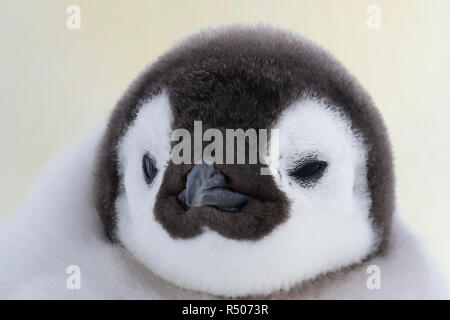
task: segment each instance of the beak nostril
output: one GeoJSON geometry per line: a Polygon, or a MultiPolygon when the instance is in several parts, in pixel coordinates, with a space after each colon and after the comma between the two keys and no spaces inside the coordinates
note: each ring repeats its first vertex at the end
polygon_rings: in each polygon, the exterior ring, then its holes
{"type": "Polygon", "coordinates": [[[238,211],[247,203],[250,198],[228,188],[227,178],[222,173],[215,169],[213,164],[201,163],[203,164],[196,164],[191,171],[187,174],[186,181],[186,187],[178,195],[178,200],[187,208],[203,206],[213,206],[225,211],[233,212],[238,211]]]}

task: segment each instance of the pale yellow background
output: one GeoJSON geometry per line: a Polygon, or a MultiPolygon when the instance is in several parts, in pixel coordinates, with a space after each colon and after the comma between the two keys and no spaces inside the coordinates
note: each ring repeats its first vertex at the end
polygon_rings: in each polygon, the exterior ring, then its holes
{"type": "Polygon", "coordinates": [[[383,114],[392,138],[395,154],[398,202],[401,213],[413,228],[423,236],[431,252],[450,281],[450,143],[450,84],[450,0],[367,1],[363,0],[345,1],[251,1],[247,0],[207,1],[186,0],[182,1],[60,1],[1,1],[0,18],[0,154],[0,218],[13,213],[20,203],[33,180],[47,162],[105,116],[128,85],[141,69],[165,51],[176,40],[205,27],[236,22],[266,22],[299,32],[333,52],[356,76],[369,91],[383,114]],[[77,3],[81,8],[81,30],[70,31],[66,27],[66,7],[77,3]],[[370,30],[366,27],[367,7],[373,3],[382,9],[381,30],[370,30]]]}

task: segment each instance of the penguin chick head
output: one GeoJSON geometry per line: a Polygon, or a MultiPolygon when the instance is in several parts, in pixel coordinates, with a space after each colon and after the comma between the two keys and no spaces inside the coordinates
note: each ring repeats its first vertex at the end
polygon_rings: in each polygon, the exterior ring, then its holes
{"type": "Polygon", "coordinates": [[[139,76],[120,100],[112,114],[99,152],[96,182],[96,205],[109,239],[120,243],[155,274],[181,287],[224,296],[244,296],[252,294],[267,294],[359,263],[382,249],[386,241],[394,205],[392,163],[389,143],[382,119],[364,90],[331,55],[298,35],[265,27],[231,27],[201,33],[189,38],[164,55],[139,76]],[[270,152],[250,163],[250,151],[257,145],[248,139],[241,147],[226,148],[229,129],[266,134],[267,139],[258,134],[257,141],[265,141],[270,152]],[[200,138],[200,152],[206,152],[209,144],[218,140],[223,134],[223,161],[197,162],[195,145],[200,138]],[[181,153],[174,152],[183,134],[193,138],[193,143],[181,153]],[[247,161],[239,164],[239,151],[245,151],[247,161]],[[189,161],[174,161],[174,153],[189,161]]]}

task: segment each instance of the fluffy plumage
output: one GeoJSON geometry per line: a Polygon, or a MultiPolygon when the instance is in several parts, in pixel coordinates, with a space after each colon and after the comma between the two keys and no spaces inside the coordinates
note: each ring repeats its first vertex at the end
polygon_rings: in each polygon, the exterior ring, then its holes
{"type": "Polygon", "coordinates": [[[3,223],[0,232],[0,298],[192,298],[251,297],[301,299],[442,298],[447,296],[442,281],[418,242],[395,216],[391,219],[394,209],[393,172],[390,148],[385,127],[369,96],[334,58],[305,39],[292,34],[263,27],[234,27],[200,34],[190,38],[165,55],[140,75],[118,103],[107,124],[102,124],[53,162],[41,175],[18,213],[3,223]],[[183,216],[173,197],[183,189],[183,178],[191,166],[175,166],[170,161],[170,131],[180,127],[192,130],[193,120],[202,120],[206,128],[278,128],[280,132],[280,167],[270,167],[272,176],[256,176],[254,166],[216,165],[233,181],[232,188],[258,198],[244,207],[239,215],[231,216],[213,208],[204,207],[189,211],[183,216]],[[313,186],[298,185],[289,175],[296,163],[312,157],[327,161],[328,165],[323,177],[313,186]],[[149,187],[142,174],[142,154],[152,153],[159,172],[149,187]],[[66,287],[67,269],[72,264],[81,268],[81,290],[71,290],[66,287]],[[377,265],[381,271],[381,290],[367,288],[367,266],[377,265]]]}
{"type": "MultiPolygon", "coordinates": [[[[133,121],[143,103],[165,91],[170,101],[173,120],[171,127],[192,130],[194,119],[201,119],[205,129],[231,126],[235,128],[270,128],[284,110],[300,99],[311,98],[323,99],[351,119],[351,126],[362,135],[368,150],[367,173],[369,188],[373,190],[371,216],[374,221],[383,240],[388,236],[391,216],[395,206],[394,180],[389,139],[383,122],[369,95],[333,56],[308,40],[292,33],[262,26],[254,27],[233,26],[228,28],[205,31],[184,40],[143,71],[121,98],[111,116],[110,125],[103,140],[99,158],[98,197],[97,208],[103,220],[108,236],[113,240],[115,228],[115,200],[119,193],[120,183],[116,148],[120,139],[133,121]]],[[[240,184],[245,184],[246,179],[235,176],[240,184]]],[[[182,169],[169,166],[168,171],[182,169]]]]}
{"type": "MultiPolygon", "coordinates": [[[[92,191],[92,180],[94,169],[94,161],[99,141],[104,131],[104,125],[90,133],[56,159],[39,177],[18,213],[3,222],[0,233],[0,298],[41,299],[196,299],[213,299],[218,297],[183,289],[159,278],[137,261],[118,245],[113,245],[104,237],[102,224],[93,206],[92,191]],[[81,290],[69,290],[66,286],[68,266],[76,264],[81,267],[81,290]]],[[[289,291],[272,292],[267,298],[296,299],[410,299],[441,298],[446,297],[442,280],[414,237],[395,219],[386,253],[351,270],[325,275],[313,281],[296,286],[289,291]],[[368,290],[366,286],[367,276],[366,267],[376,263],[382,270],[381,290],[368,290]]]]}

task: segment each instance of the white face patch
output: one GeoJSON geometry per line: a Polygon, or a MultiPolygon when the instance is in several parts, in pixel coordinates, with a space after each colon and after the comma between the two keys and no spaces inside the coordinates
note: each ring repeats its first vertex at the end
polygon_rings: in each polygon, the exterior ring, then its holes
{"type": "Polygon", "coordinates": [[[279,169],[273,169],[273,176],[277,185],[286,195],[292,204],[287,221],[279,225],[268,235],[257,241],[247,241],[231,240],[207,229],[198,237],[185,240],[172,238],[154,218],[153,209],[166,167],[170,159],[170,129],[171,117],[168,99],[163,93],[142,106],[135,120],[121,140],[118,150],[123,189],[116,203],[118,219],[117,230],[119,238],[129,251],[157,275],[182,287],[227,296],[241,296],[251,294],[267,294],[278,289],[287,289],[304,280],[312,279],[321,274],[359,262],[372,251],[377,240],[368,215],[371,203],[366,180],[366,148],[350,128],[350,123],[331,108],[317,101],[302,101],[290,107],[282,116],[275,127],[279,129],[280,147],[279,169]],[[309,187],[302,186],[288,174],[297,163],[312,156],[327,163],[326,171],[316,183],[309,187]],[[155,160],[158,173],[150,186],[146,183],[142,168],[142,156],[148,152],[155,160]]]}

